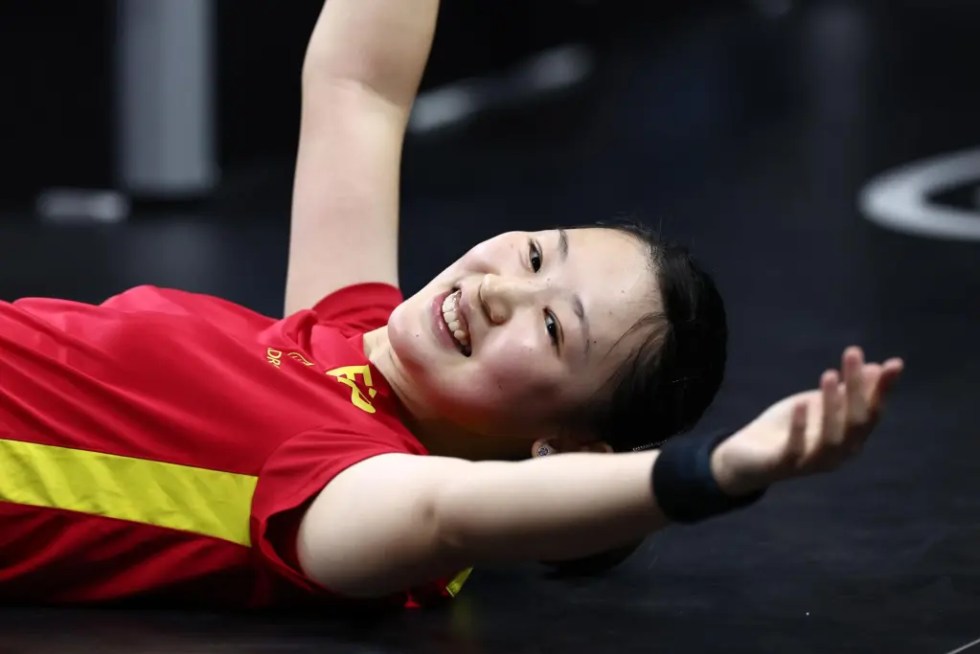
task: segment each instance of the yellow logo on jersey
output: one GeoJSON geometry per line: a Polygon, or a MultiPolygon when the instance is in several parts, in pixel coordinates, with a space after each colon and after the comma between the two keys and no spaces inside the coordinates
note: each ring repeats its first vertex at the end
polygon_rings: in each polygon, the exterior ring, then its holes
{"type": "Polygon", "coordinates": [[[370,414],[374,414],[376,410],[371,403],[369,398],[374,398],[378,392],[374,389],[370,368],[366,365],[350,366],[338,368],[327,372],[326,374],[333,377],[339,382],[349,387],[352,391],[351,402],[358,408],[370,414]],[[364,384],[367,388],[367,397],[358,384],[358,377],[362,378],[364,384]]]}
{"type": "MultiPolygon", "coordinates": [[[[370,369],[368,365],[338,367],[325,373],[351,389],[351,401],[354,406],[370,414],[374,414],[376,411],[370,401],[378,394],[374,386],[370,369]]],[[[284,357],[291,359],[307,367],[312,367],[316,365],[299,352],[285,352],[272,348],[268,348],[266,354],[266,360],[277,369],[282,370],[284,357]]]]}

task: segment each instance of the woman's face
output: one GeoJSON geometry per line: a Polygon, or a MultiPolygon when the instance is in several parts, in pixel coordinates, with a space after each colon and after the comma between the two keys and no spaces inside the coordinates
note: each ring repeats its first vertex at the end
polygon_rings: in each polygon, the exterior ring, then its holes
{"type": "Polygon", "coordinates": [[[595,395],[631,350],[635,337],[622,338],[643,315],[660,309],[659,294],[645,245],[631,235],[602,227],[527,233],[508,232],[477,245],[391,314],[387,332],[401,395],[414,412],[442,418],[469,430],[489,435],[537,438],[563,423],[595,395]]]}

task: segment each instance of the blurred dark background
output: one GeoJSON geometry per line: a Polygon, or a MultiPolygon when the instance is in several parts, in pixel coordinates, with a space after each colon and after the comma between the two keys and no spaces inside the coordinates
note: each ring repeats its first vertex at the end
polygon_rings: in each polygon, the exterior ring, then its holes
{"type": "MultiPolygon", "coordinates": [[[[119,32],[124,29],[115,0],[91,0],[84,3],[67,3],[60,0],[8,0],[0,6],[0,63],[6,98],[2,108],[5,169],[0,185],[0,198],[7,207],[30,205],[44,188],[52,186],[107,188],[116,185],[117,93],[116,74],[119,32]]],[[[289,2],[219,0],[208,2],[214,87],[213,103],[215,155],[224,179],[234,179],[241,171],[291,157],[295,149],[299,104],[299,73],[307,38],[321,6],[320,0],[293,0],[289,2]]],[[[590,2],[574,0],[504,1],[489,3],[448,2],[443,5],[438,38],[423,86],[427,89],[465,78],[499,72],[544,49],[569,42],[584,42],[605,49],[623,35],[665,20],[676,21],[696,13],[699,3],[590,2]]]]}
{"type": "MultiPolygon", "coordinates": [[[[124,629],[128,651],[204,651],[218,641],[229,651],[620,652],[949,652],[979,637],[980,593],[980,187],[980,4],[974,0],[603,0],[444,0],[440,29],[405,150],[401,265],[404,290],[411,293],[474,242],[505,229],[532,229],[632,215],[660,227],[665,236],[689,245],[718,280],[728,305],[731,339],[728,378],[705,426],[740,424],[780,397],[811,387],[847,344],[865,344],[870,357],[905,356],[909,369],[882,427],[861,458],[836,474],[775,487],[758,508],[693,529],[667,529],[607,578],[571,583],[546,579],[536,567],[477,571],[448,612],[412,614],[369,628],[320,616],[316,619],[0,612],[0,643],[21,651],[89,651],[124,629]],[[884,179],[889,211],[868,210],[869,183],[884,179]],[[915,179],[878,176],[923,161],[915,179]],[[915,216],[914,227],[887,224],[882,217],[915,216]],[[939,228],[947,218],[959,225],[956,233],[939,228]]],[[[135,284],[151,283],[216,294],[273,316],[281,313],[302,55],[321,1],[216,0],[4,0],[0,13],[0,298],[49,295],[94,303],[135,284]],[[151,63],[163,55],[156,17],[205,16],[203,32],[171,24],[178,62],[204,56],[210,67],[134,65],[119,84],[121,42],[151,63]],[[126,133],[120,97],[142,107],[140,128],[126,133]],[[150,175],[138,176],[124,162],[137,161],[150,175]]]]}

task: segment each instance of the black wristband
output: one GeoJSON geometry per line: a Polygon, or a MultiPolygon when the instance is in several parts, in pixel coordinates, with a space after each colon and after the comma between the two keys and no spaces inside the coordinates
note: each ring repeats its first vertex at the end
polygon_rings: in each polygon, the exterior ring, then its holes
{"type": "Polygon", "coordinates": [[[705,435],[676,437],[667,441],[661,448],[652,473],[652,485],[657,504],[668,519],[676,523],[691,524],[747,506],[759,500],[764,495],[765,490],[737,497],[724,493],[717,483],[711,471],[711,455],[715,448],[734,434],[729,431],[705,435]]]}

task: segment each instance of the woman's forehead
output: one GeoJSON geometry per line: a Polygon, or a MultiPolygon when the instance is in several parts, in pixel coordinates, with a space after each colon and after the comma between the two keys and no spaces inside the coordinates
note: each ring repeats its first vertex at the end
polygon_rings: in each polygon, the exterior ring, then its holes
{"type": "MultiPolygon", "coordinates": [[[[661,305],[655,270],[650,260],[647,246],[634,236],[614,230],[599,228],[567,230],[564,237],[567,241],[566,277],[568,282],[580,297],[590,325],[590,335],[596,348],[607,353],[643,316],[660,312],[661,305]]],[[[556,240],[563,237],[555,235],[556,240]]]]}
{"type": "MultiPolygon", "coordinates": [[[[567,250],[566,264],[567,270],[581,292],[589,295],[593,304],[611,304],[618,307],[620,303],[632,304],[636,300],[649,309],[650,302],[656,300],[656,274],[649,255],[647,246],[634,236],[615,230],[600,228],[586,228],[564,231],[567,250]]],[[[559,242],[563,237],[557,236],[559,242]]]]}
{"type": "Polygon", "coordinates": [[[629,233],[616,229],[601,227],[581,227],[579,228],[559,228],[540,231],[532,233],[536,238],[553,247],[558,255],[573,264],[586,263],[598,264],[610,257],[629,259],[630,264],[649,267],[648,246],[637,237],[629,233]]]}

